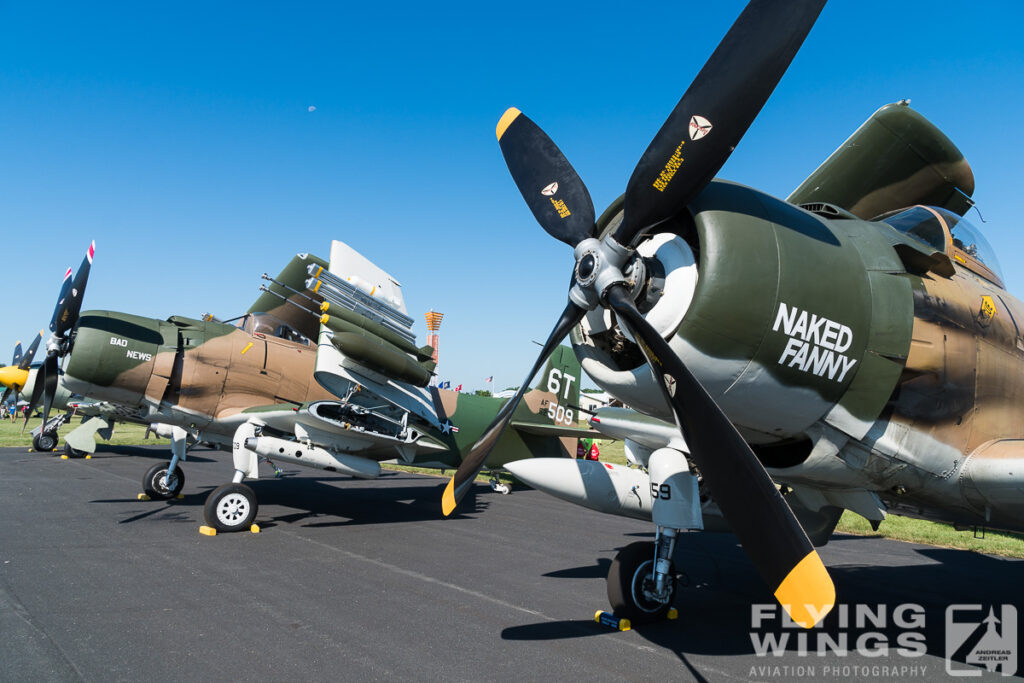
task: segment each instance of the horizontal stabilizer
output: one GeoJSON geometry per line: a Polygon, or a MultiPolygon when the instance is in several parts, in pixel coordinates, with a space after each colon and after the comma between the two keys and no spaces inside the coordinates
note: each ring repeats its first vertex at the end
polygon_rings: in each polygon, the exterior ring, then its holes
{"type": "Polygon", "coordinates": [[[550,424],[530,423],[514,421],[509,425],[518,431],[539,436],[554,437],[591,438],[607,438],[595,430],[581,427],[574,427],[558,424],[550,424]]]}

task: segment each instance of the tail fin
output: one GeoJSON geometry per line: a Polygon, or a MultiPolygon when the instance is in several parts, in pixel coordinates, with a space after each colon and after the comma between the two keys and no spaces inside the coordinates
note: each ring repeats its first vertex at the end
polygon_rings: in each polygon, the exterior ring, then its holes
{"type": "Polygon", "coordinates": [[[556,395],[558,404],[566,406],[575,406],[579,404],[581,365],[572,349],[562,344],[555,351],[549,359],[543,373],[539,378],[534,388],[543,391],[547,391],[556,395]]]}
{"type": "Polygon", "coordinates": [[[538,376],[533,388],[534,392],[528,392],[518,407],[514,419],[514,424],[523,425],[528,423],[572,427],[576,427],[578,418],[576,407],[579,403],[581,365],[570,347],[563,345],[557,348],[551,356],[542,373],[538,376]]]}

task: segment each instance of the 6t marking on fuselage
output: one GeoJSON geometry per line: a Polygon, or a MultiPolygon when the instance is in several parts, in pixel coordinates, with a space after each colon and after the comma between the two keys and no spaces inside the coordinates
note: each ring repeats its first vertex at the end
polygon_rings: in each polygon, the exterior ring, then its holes
{"type": "MultiPolygon", "coordinates": [[[[135,360],[147,362],[152,360],[152,354],[126,349],[126,357],[135,360]]],[[[127,347],[128,343],[127,339],[111,336],[109,344],[122,347],[127,347]]]]}
{"type": "MultiPolygon", "coordinates": [[[[556,368],[552,368],[547,376],[546,388],[557,397],[561,394],[563,399],[568,399],[572,384],[577,378],[567,373],[563,373],[556,368]],[[564,392],[562,388],[564,384],[564,392]]],[[[572,426],[574,419],[574,410],[560,405],[556,400],[547,402],[547,416],[557,423],[572,426]]]]}

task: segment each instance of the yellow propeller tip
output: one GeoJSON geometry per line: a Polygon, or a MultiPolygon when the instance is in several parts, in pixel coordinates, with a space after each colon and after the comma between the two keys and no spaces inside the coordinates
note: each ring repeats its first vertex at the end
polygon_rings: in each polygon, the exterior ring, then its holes
{"type": "Polygon", "coordinates": [[[454,511],[457,504],[454,493],[454,478],[449,480],[442,497],[442,513],[447,517],[454,511]]]}
{"type": "Polygon", "coordinates": [[[496,128],[496,136],[499,141],[513,121],[521,114],[521,111],[514,107],[509,107],[502,116],[499,121],[496,128]]]}
{"type": "Polygon", "coordinates": [[[774,594],[793,622],[807,629],[813,628],[831,611],[835,603],[835,590],[834,585],[825,567],[816,551],[812,550],[787,575],[774,594]]]}

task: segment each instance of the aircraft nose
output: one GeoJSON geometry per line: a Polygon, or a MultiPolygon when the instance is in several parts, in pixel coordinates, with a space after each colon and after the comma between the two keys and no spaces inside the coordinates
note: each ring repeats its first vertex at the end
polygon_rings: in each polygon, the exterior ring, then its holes
{"type": "Polygon", "coordinates": [[[29,375],[29,371],[17,367],[13,365],[11,366],[0,367],[0,384],[12,389],[16,388],[20,390],[24,387],[29,375]]]}

